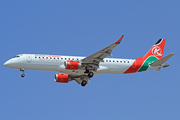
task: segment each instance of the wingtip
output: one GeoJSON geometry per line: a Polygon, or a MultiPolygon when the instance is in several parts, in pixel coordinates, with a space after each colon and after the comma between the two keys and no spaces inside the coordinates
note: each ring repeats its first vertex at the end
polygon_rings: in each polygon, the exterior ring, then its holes
{"type": "Polygon", "coordinates": [[[175,53],[170,53],[172,54],[168,54],[171,56],[175,55],[175,53]]]}
{"type": "Polygon", "coordinates": [[[122,40],[124,36],[123,34],[119,40],[114,43],[116,44],[120,44],[120,43],[122,40]]]}
{"type": "Polygon", "coordinates": [[[123,39],[124,35],[122,35],[120,39],[123,39]]]}

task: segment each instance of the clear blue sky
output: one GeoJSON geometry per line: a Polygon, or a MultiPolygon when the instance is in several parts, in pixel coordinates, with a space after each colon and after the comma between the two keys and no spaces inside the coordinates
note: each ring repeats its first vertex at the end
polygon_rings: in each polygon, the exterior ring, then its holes
{"type": "Polygon", "coordinates": [[[101,119],[106,120],[157,120],[180,120],[180,81],[179,70],[180,66],[179,61],[180,57],[179,52],[180,41],[179,37],[180,31],[180,2],[176,0],[154,0],[146,1],[134,0],[108,1],[104,0],[78,1],[62,1],[56,0],[52,1],[38,0],[31,1],[17,0],[0,1],[0,49],[1,57],[0,61],[1,65],[0,69],[1,73],[0,78],[0,120],[34,120],[38,119],[49,120],[85,120],[97,120],[101,119]],[[150,71],[132,74],[108,75],[104,75],[94,76],[89,85],[82,87],[74,81],[67,84],[62,84],[54,82],[54,75],[58,72],[40,71],[25,71],[25,78],[20,77],[21,73],[19,70],[7,68],[3,66],[4,62],[17,54],[30,53],[62,55],[69,55],[88,56],[109,45],[119,39],[123,34],[126,35],[119,46],[115,48],[112,54],[114,58],[137,58],[143,56],[159,38],[167,38],[164,54],[177,53],[171,59],[166,62],[171,66],[160,71],[150,71]]]}

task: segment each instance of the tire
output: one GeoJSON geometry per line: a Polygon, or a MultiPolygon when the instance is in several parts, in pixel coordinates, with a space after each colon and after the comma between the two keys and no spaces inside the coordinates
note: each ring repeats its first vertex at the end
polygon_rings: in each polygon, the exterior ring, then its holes
{"type": "Polygon", "coordinates": [[[88,77],[91,78],[93,77],[94,73],[93,72],[89,72],[88,77]]]}
{"type": "Polygon", "coordinates": [[[87,83],[84,79],[81,83],[82,86],[84,87],[87,83]]]}
{"type": "Polygon", "coordinates": [[[22,74],[21,77],[25,77],[25,74],[22,74]]]}

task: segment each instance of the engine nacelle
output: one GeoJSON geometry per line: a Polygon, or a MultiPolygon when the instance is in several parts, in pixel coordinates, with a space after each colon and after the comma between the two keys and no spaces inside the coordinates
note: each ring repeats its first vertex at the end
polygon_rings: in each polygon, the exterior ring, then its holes
{"type": "Polygon", "coordinates": [[[65,69],[74,70],[75,70],[79,69],[81,65],[80,65],[79,61],[76,61],[68,60],[63,64],[65,65],[65,69]]]}
{"type": "Polygon", "coordinates": [[[57,82],[64,83],[68,83],[68,81],[71,81],[71,76],[70,78],[68,74],[63,74],[57,73],[59,74],[56,74],[54,79],[56,83],[57,82]]]}

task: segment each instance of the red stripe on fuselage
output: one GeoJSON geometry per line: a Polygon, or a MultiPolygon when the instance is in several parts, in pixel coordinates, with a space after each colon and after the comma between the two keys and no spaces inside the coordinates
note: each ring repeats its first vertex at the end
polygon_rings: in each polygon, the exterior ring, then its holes
{"type": "Polygon", "coordinates": [[[124,74],[129,73],[134,73],[138,71],[142,65],[144,61],[144,58],[142,57],[135,59],[135,61],[131,66],[131,67],[127,69],[124,73],[124,74]]]}

